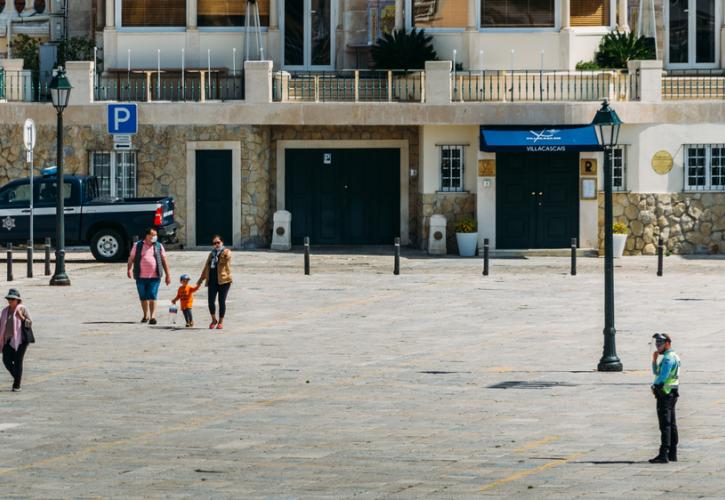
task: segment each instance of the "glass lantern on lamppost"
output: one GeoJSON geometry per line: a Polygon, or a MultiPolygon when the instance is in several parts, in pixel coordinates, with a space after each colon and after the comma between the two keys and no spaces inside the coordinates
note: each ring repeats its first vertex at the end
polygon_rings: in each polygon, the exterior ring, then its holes
{"type": "Polygon", "coordinates": [[[614,276],[613,253],[613,235],[612,166],[611,157],[612,149],[617,145],[620,128],[622,122],[616,113],[605,100],[596,114],[592,124],[596,131],[600,145],[604,150],[604,247],[605,255],[604,278],[604,305],[605,311],[604,342],[603,353],[597,367],[598,371],[622,371],[623,366],[616,352],[614,316],[614,276]]]}
{"type": "Polygon", "coordinates": [[[65,270],[65,263],[64,258],[65,254],[64,203],[64,197],[63,138],[63,112],[68,104],[72,87],[66,76],[63,68],[59,66],[49,85],[52,103],[57,113],[57,155],[56,232],[56,262],[55,271],[49,284],[53,286],[67,286],[71,284],[65,270]]]}

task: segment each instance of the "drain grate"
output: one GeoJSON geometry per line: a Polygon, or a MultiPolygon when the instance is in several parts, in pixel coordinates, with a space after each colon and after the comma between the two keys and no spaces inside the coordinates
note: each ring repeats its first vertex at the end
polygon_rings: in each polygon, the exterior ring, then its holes
{"type": "Polygon", "coordinates": [[[573,383],[563,382],[541,381],[506,381],[488,386],[488,388],[493,389],[543,389],[555,387],[572,387],[578,385],[573,383]]]}

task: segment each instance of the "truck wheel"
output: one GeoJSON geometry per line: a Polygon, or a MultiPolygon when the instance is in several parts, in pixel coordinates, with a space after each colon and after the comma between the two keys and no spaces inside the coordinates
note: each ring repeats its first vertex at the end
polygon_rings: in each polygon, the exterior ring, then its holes
{"type": "Polygon", "coordinates": [[[124,238],[116,231],[109,228],[98,230],[92,237],[90,248],[95,259],[101,262],[110,262],[123,260],[125,253],[125,247],[124,238]]]}

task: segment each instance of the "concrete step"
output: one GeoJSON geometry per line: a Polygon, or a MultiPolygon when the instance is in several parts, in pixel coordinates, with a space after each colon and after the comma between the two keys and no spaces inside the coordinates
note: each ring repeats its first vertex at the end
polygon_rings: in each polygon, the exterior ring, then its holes
{"type": "MultiPolygon", "coordinates": [[[[557,248],[555,249],[499,249],[491,250],[491,256],[494,258],[516,258],[539,257],[569,257],[571,254],[571,248],[557,248]]],[[[581,248],[577,250],[577,257],[598,257],[599,253],[597,249],[589,248],[581,248]]],[[[480,253],[483,250],[479,249],[480,253]]]]}

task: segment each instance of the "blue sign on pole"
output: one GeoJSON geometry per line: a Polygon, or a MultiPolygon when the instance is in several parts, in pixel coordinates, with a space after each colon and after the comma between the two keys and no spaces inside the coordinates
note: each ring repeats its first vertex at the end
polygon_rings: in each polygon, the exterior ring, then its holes
{"type": "Polygon", "coordinates": [[[107,113],[108,133],[114,135],[132,135],[137,133],[138,125],[137,105],[134,103],[125,103],[123,104],[108,104],[107,109],[107,113]]]}

